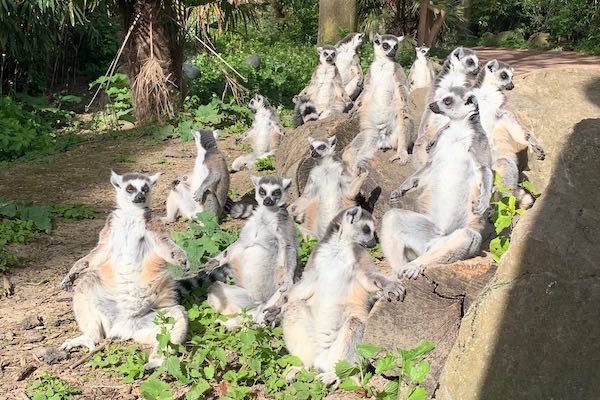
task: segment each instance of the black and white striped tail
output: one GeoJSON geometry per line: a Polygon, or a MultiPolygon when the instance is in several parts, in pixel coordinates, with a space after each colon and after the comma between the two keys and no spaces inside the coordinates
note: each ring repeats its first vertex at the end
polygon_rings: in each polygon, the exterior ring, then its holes
{"type": "Polygon", "coordinates": [[[226,277],[228,276],[227,272],[226,267],[221,267],[214,270],[209,273],[201,273],[194,277],[176,280],[174,289],[179,299],[183,296],[192,293],[193,291],[206,285],[207,286],[217,281],[225,281],[226,277]]]}
{"type": "Polygon", "coordinates": [[[248,218],[252,215],[255,208],[256,208],[256,204],[241,202],[236,202],[229,198],[227,198],[224,208],[225,213],[229,214],[232,218],[237,219],[244,219],[248,218]]]}

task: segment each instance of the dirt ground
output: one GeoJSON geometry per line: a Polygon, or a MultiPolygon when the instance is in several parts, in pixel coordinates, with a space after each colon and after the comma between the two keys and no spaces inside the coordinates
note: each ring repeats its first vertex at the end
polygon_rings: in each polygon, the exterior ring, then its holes
{"type": "MultiPolygon", "coordinates": [[[[34,162],[19,163],[0,171],[0,197],[15,200],[31,200],[40,204],[59,202],[75,202],[88,204],[99,213],[97,219],[77,221],[57,219],[52,233],[41,237],[29,245],[13,248],[24,261],[22,267],[11,270],[10,279],[15,288],[14,295],[0,299],[0,399],[27,399],[28,384],[43,371],[47,370],[59,376],[71,384],[83,389],[82,399],[116,399],[137,398],[137,386],[123,384],[119,378],[111,378],[99,370],[92,371],[86,364],[70,369],[80,355],[75,353],[70,359],[49,366],[35,355],[36,350],[47,346],[57,347],[66,339],[77,335],[77,329],[71,309],[71,294],[58,289],[57,285],[75,260],[86,254],[95,244],[106,215],[113,208],[114,192],[109,180],[111,168],[120,173],[133,171],[150,173],[163,172],[154,192],[152,206],[155,212],[162,214],[170,182],[176,177],[192,170],[193,158],[167,158],[164,153],[175,150],[194,154],[193,142],[183,143],[179,140],[156,142],[143,137],[107,137],[93,137],[72,149],[34,162]],[[19,325],[27,317],[41,317],[44,325],[31,330],[24,330],[19,325]],[[34,371],[22,379],[17,378],[32,367],[34,371]]],[[[583,57],[573,53],[544,53],[518,50],[477,48],[482,60],[496,58],[512,63],[518,74],[541,68],[560,66],[566,63],[572,67],[600,67],[600,57],[583,57]]],[[[232,176],[231,187],[243,193],[251,188],[250,172],[246,171],[232,176]]],[[[220,147],[227,155],[229,164],[240,152],[231,136],[220,142],[220,147]]],[[[184,228],[183,223],[172,228],[184,228]]]]}

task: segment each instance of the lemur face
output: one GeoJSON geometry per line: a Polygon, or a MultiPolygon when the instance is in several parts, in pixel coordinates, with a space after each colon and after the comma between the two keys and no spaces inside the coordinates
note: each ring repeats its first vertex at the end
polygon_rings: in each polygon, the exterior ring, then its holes
{"type": "Polygon", "coordinates": [[[199,130],[192,131],[192,135],[194,139],[197,149],[199,152],[208,150],[212,148],[217,147],[216,140],[218,137],[218,132],[210,130],[203,129],[199,130]]]}
{"type": "Polygon", "coordinates": [[[255,110],[259,110],[257,109],[261,107],[266,107],[270,106],[268,101],[264,96],[257,94],[251,100],[249,104],[249,107],[255,110]]]}
{"type": "Polygon", "coordinates": [[[432,112],[444,115],[448,117],[452,120],[458,120],[463,119],[478,110],[477,99],[473,92],[469,91],[462,87],[451,87],[448,91],[441,93],[429,106],[432,112]]]}
{"type": "Polygon", "coordinates": [[[451,54],[458,59],[462,65],[464,70],[466,74],[471,75],[476,75],[479,71],[479,61],[477,56],[474,50],[468,48],[458,47],[451,54]]]}
{"type": "Polygon", "coordinates": [[[364,34],[362,33],[356,33],[353,38],[352,43],[353,41],[353,48],[356,50],[360,49],[361,45],[362,46],[364,39],[364,34]]]}
{"type": "Polygon", "coordinates": [[[494,59],[487,62],[485,66],[486,70],[486,73],[490,73],[494,75],[497,84],[499,89],[506,90],[511,90],[515,87],[512,80],[513,76],[513,69],[507,64],[503,62],[494,59]]]}
{"type": "Polygon", "coordinates": [[[343,235],[350,234],[353,242],[359,243],[360,245],[368,248],[372,248],[376,246],[375,227],[373,219],[370,213],[359,207],[354,207],[344,211],[342,222],[343,235]]]}
{"type": "Polygon", "coordinates": [[[317,50],[321,64],[327,64],[334,65],[336,60],[337,52],[336,48],[334,46],[330,46],[326,46],[318,47],[317,50]]]}
{"type": "Polygon", "coordinates": [[[287,200],[288,192],[292,182],[291,179],[284,178],[277,176],[269,176],[261,177],[251,176],[255,187],[255,198],[258,204],[264,206],[271,208],[278,208],[284,206],[287,200]]]}
{"type": "Polygon", "coordinates": [[[418,58],[426,58],[430,50],[430,48],[423,46],[421,47],[416,47],[415,49],[417,57],[418,58]]]}
{"type": "Polygon", "coordinates": [[[404,39],[403,35],[398,37],[391,35],[382,35],[376,34],[374,41],[374,52],[376,56],[383,56],[394,59],[398,50],[400,44],[404,39]]]}
{"type": "Polygon", "coordinates": [[[140,208],[148,208],[150,201],[150,196],[151,190],[160,175],[160,173],[150,176],[137,173],[128,173],[123,175],[119,175],[113,171],[111,171],[111,184],[115,187],[117,194],[117,202],[121,207],[131,205],[140,208]]]}
{"type": "Polygon", "coordinates": [[[322,158],[333,154],[335,149],[336,141],[337,141],[336,136],[334,136],[324,140],[315,139],[309,136],[310,150],[312,158],[322,158]]]}

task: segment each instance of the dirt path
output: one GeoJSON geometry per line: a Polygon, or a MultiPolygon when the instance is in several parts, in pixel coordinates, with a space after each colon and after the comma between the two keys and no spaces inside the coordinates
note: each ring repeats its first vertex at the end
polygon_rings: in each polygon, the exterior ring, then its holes
{"type": "Polygon", "coordinates": [[[509,64],[514,68],[515,74],[523,74],[541,69],[554,68],[600,68],[600,56],[591,56],[569,51],[561,52],[555,52],[526,49],[494,48],[482,47],[475,48],[480,60],[484,62],[494,58],[505,62],[509,64]]]}

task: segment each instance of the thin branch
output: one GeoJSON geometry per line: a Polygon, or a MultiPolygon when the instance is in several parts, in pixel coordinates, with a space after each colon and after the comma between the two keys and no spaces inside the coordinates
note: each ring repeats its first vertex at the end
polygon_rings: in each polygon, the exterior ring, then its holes
{"type": "Polygon", "coordinates": [[[72,369],[76,368],[91,358],[94,354],[103,350],[110,344],[113,342],[111,340],[107,340],[101,345],[97,347],[84,356],[74,363],[68,368],[72,369]]]}

